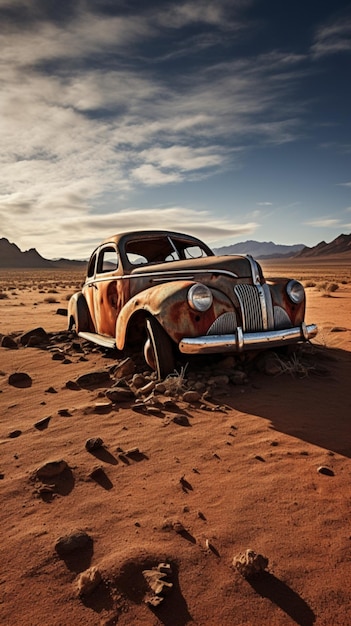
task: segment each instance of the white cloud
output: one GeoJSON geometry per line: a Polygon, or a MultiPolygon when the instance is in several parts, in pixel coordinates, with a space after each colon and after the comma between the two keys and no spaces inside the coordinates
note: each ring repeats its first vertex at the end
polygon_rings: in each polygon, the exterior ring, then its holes
{"type": "Polygon", "coordinates": [[[322,228],[339,227],[340,225],[340,221],[339,219],[331,218],[327,218],[323,219],[320,219],[308,221],[304,222],[304,224],[315,227],[322,228]]]}
{"type": "Polygon", "coordinates": [[[321,27],[318,30],[315,37],[315,42],[312,47],[312,53],[317,57],[343,52],[351,52],[351,20],[349,19],[339,19],[321,27]]]}

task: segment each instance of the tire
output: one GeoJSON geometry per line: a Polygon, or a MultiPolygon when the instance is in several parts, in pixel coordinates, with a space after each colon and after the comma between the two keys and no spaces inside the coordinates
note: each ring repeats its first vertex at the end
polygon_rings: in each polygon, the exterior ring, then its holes
{"type": "Polygon", "coordinates": [[[144,351],[145,359],[149,366],[156,371],[159,379],[163,379],[175,370],[175,358],[174,358],[172,342],[167,334],[155,318],[148,318],[146,321],[147,340],[145,344],[144,351]]]}

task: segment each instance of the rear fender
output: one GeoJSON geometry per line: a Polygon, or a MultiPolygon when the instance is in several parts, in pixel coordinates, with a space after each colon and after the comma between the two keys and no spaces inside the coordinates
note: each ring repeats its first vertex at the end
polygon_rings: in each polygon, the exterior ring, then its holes
{"type": "Polygon", "coordinates": [[[140,317],[154,316],[172,340],[177,344],[185,336],[197,336],[205,334],[208,329],[218,316],[225,312],[233,310],[233,306],[228,297],[216,290],[212,289],[214,299],[212,307],[206,312],[201,313],[192,309],[189,305],[187,299],[188,290],[196,281],[179,280],[161,284],[140,292],[128,301],[121,311],[116,323],[116,346],[120,351],[125,347],[127,334],[133,323],[140,324],[140,317]]]}

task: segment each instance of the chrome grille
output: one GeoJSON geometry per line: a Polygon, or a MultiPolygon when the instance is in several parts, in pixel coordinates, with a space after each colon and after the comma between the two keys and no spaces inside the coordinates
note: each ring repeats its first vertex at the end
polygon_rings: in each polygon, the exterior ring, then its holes
{"type": "Polygon", "coordinates": [[[237,321],[235,312],[226,312],[217,318],[213,323],[207,332],[207,335],[214,335],[233,334],[237,327],[237,321]]]}
{"type": "Polygon", "coordinates": [[[282,307],[278,306],[274,306],[274,325],[276,329],[285,329],[293,326],[290,319],[286,312],[282,307]]]}
{"type": "Polygon", "coordinates": [[[256,286],[245,284],[239,284],[234,287],[234,291],[238,299],[240,306],[242,317],[243,330],[247,332],[255,332],[263,329],[263,324],[262,309],[259,290],[256,286]]]}

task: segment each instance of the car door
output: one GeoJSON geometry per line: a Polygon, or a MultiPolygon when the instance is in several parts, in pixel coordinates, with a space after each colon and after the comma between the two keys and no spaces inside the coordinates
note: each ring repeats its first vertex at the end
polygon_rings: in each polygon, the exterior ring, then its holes
{"type": "Polygon", "coordinates": [[[98,250],[97,255],[95,274],[92,284],[93,304],[95,328],[98,334],[114,337],[115,335],[116,320],[123,302],[120,294],[122,281],[118,275],[119,265],[119,259],[117,249],[114,243],[104,245],[98,250]]]}

